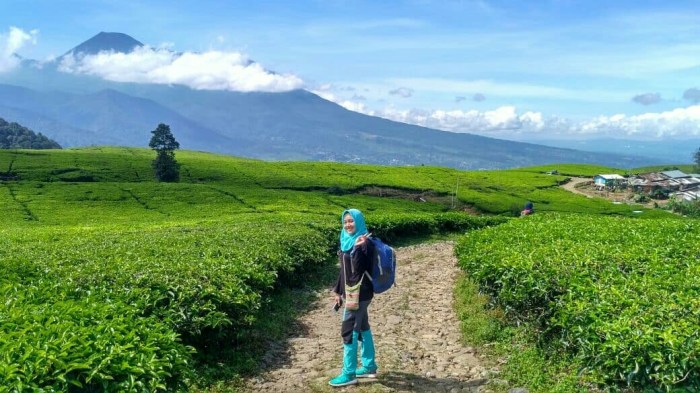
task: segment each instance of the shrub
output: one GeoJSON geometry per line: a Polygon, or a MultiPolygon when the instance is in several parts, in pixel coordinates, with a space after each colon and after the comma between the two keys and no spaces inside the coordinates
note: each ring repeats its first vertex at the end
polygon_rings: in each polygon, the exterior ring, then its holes
{"type": "Polygon", "coordinates": [[[700,224],[683,220],[638,220],[610,217],[565,216],[544,214],[524,220],[513,220],[504,225],[470,233],[458,242],[457,251],[461,265],[488,293],[493,295],[511,318],[528,320],[541,329],[543,342],[553,343],[576,354],[590,369],[612,382],[666,390],[678,387],[697,387],[700,383],[700,326],[697,278],[700,271],[700,224]]]}

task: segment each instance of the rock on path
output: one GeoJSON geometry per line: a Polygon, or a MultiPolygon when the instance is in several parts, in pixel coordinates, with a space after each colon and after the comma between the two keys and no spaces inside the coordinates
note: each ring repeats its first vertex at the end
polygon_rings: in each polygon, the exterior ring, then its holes
{"type": "Polygon", "coordinates": [[[319,294],[311,309],[299,319],[295,333],[287,341],[274,344],[264,357],[261,374],[247,381],[247,388],[254,392],[322,392],[339,391],[374,392],[484,392],[489,371],[482,367],[472,348],[463,345],[461,341],[460,324],[453,310],[453,288],[459,271],[451,242],[440,242],[396,249],[398,265],[397,285],[385,293],[376,295],[369,309],[370,321],[375,338],[379,374],[377,379],[361,380],[359,385],[337,389],[328,386],[328,380],[338,374],[341,368],[342,342],[340,335],[340,315],[331,311],[332,300],[328,289],[319,294]]]}

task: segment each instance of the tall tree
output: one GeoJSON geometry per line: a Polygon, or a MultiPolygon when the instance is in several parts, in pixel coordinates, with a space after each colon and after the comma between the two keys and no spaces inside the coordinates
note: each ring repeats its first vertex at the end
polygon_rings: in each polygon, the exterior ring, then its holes
{"type": "Polygon", "coordinates": [[[698,150],[694,153],[695,171],[698,173],[700,173],[700,148],[698,148],[698,150]]]}
{"type": "Polygon", "coordinates": [[[156,180],[164,182],[175,182],[179,181],[179,174],[180,164],[176,162],[174,151],[179,148],[179,144],[175,139],[168,125],[161,123],[151,133],[153,134],[148,146],[157,153],[156,157],[152,163],[156,180]]]}

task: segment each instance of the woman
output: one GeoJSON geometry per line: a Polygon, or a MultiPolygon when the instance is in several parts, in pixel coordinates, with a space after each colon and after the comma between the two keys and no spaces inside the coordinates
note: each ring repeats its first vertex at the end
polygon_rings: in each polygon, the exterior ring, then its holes
{"type": "Polygon", "coordinates": [[[357,384],[357,378],[376,378],[377,367],[374,357],[375,353],[373,339],[368,318],[368,307],[373,297],[373,289],[369,274],[373,249],[362,213],[356,209],[348,209],[341,214],[342,229],[340,235],[340,251],[338,252],[340,263],[339,277],[334,289],[336,305],[342,306],[345,299],[341,329],[344,351],[342,372],[336,377],[330,380],[329,384],[336,387],[357,384]],[[358,341],[362,341],[361,354],[362,367],[357,368],[358,341]],[[351,292],[351,288],[359,284],[359,304],[357,304],[358,298],[351,292]]]}

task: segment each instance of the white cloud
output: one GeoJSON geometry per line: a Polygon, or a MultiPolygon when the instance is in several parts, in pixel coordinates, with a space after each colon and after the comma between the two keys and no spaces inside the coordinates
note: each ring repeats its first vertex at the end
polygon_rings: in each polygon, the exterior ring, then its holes
{"type": "Polygon", "coordinates": [[[323,85],[319,87],[319,90],[311,90],[311,92],[319,96],[324,99],[335,103],[351,111],[362,113],[370,115],[375,115],[374,112],[368,109],[365,103],[349,100],[344,99],[336,95],[329,91],[330,85],[323,85]]]}
{"type": "Polygon", "coordinates": [[[17,57],[16,52],[29,42],[36,45],[36,37],[38,33],[38,30],[32,30],[28,32],[13,26],[9,30],[9,34],[0,34],[0,72],[6,72],[16,67],[20,62],[20,58],[17,57]]]}
{"type": "Polygon", "coordinates": [[[401,109],[391,106],[379,110],[369,108],[366,104],[344,99],[327,92],[314,92],[325,99],[335,102],[349,110],[400,122],[455,132],[466,132],[501,138],[532,136],[574,139],[596,137],[611,137],[641,139],[658,139],[674,137],[700,137],[700,105],[696,105],[664,112],[633,115],[618,114],[610,116],[601,116],[581,121],[574,121],[556,116],[546,117],[541,113],[531,111],[520,113],[512,106],[504,106],[488,111],[401,109]]]}
{"type": "Polygon", "coordinates": [[[544,126],[541,113],[527,112],[523,114],[518,114],[513,106],[503,106],[491,111],[481,111],[471,110],[467,111],[457,110],[446,111],[442,110],[422,111],[418,110],[400,111],[389,109],[380,114],[389,119],[454,132],[470,132],[484,134],[492,134],[515,133],[522,129],[540,130],[544,126]]]}
{"type": "Polygon", "coordinates": [[[196,89],[221,90],[248,92],[256,91],[279,92],[301,88],[304,83],[299,77],[289,74],[277,74],[264,69],[260,64],[250,61],[245,55],[235,52],[210,51],[202,53],[176,53],[164,48],[153,48],[146,46],[135,49],[132,53],[101,52],[95,55],[78,56],[70,55],[62,58],[59,68],[62,72],[95,75],[111,81],[126,82],[168,84],[181,84],[196,89]]]}
{"type": "Polygon", "coordinates": [[[665,112],[657,113],[648,113],[632,116],[628,116],[624,114],[618,114],[611,116],[601,116],[574,127],[574,130],[581,134],[648,138],[681,137],[695,137],[700,136],[700,104],[684,108],[680,108],[665,112]]]}

